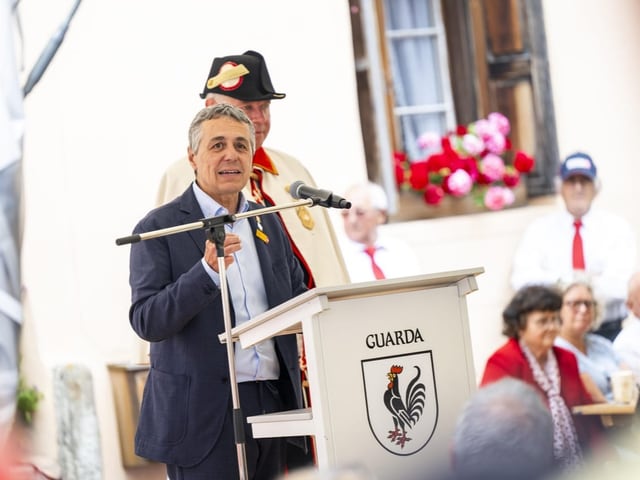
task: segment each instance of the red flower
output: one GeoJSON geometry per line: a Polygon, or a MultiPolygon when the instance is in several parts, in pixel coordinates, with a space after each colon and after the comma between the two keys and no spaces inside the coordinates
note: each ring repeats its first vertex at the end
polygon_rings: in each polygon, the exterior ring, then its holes
{"type": "Polygon", "coordinates": [[[393,152],[394,159],[395,177],[397,187],[400,188],[404,184],[405,178],[405,172],[404,165],[407,159],[406,153],[402,152],[393,152]]]}
{"type": "Polygon", "coordinates": [[[468,131],[467,127],[462,125],[458,125],[456,128],[456,135],[460,136],[464,136],[468,131]]]}
{"type": "Polygon", "coordinates": [[[477,183],[481,185],[489,185],[491,184],[493,180],[489,177],[483,173],[480,173],[477,178],[477,183]]]}
{"type": "Polygon", "coordinates": [[[503,182],[506,187],[512,188],[518,185],[520,180],[520,174],[515,168],[508,166],[502,179],[503,182]]]}
{"type": "Polygon", "coordinates": [[[473,157],[465,157],[460,159],[460,168],[464,169],[470,176],[475,182],[478,178],[480,174],[478,168],[478,164],[473,157]]]}
{"type": "Polygon", "coordinates": [[[505,137],[505,145],[504,150],[506,151],[510,151],[512,148],[512,143],[509,137],[505,137]]]}
{"type": "Polygon", "coordinates": [[[437,205],[441,202],[444,197],[445,193],[443,189],[439,185],[429,184],[426,187],[424,194],[424,200],[426,204],[433,205],[437,205]]]}
{"type": "Polygon", "coordinates": [[[513,165],[518,172],[525,173],[532,171],[535,165],[535,161],[534,158],[521,151],[517,151],[515,155],[513,165]]]}
{"type": "Polygon", "coordinates": [[[410,177],[409,181],[412,189],[421,190],[427,186],[428,182],[428,174],[427,161],[418,161],[420,162],[415,162],[410,165],[410,177]]]}
{"type": "Polygon", "coordinates": [[[499,198],[503,199],[507,193],[513,198],[512,189],[519,184],[521,176],[533,170],[535,166],[534,158],[521,151],[514,152],[511,140],[507,135],[509,127],[508,119],[495,111],[485,119],[481,119],[466,126],[461,125],[441,136],[433,132],[426,132],[420,136],[418,146],[427,153],[425,157],[412,163],[403,152],[394,153],[395,176],[399,189],[411,189],[422,193],[425,203],[438,206],[446,195],[461,196],[471,194],[489,209],[499,209],[511,204],[513,201],[504,201],[498,205],[494,200],[499,198]],[[480,171],[488,165],[485,156],[490,153],[500,156],[504,162],[513,161],[506,164],[504,173],[500,172],[496,175],[490,176],[480,171]],[[502,125],[505,129],[496,127],[494,120],[497,115],[502,117],[502,125]],[[437,139],[442,147],[437,151],[437,139]]]}

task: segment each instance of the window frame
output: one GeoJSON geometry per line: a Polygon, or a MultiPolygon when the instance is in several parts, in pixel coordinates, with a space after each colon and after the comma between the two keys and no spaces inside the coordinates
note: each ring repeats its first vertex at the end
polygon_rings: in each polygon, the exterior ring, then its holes
{"type": "MultiPolygon", "coordinates": [[[[530,65],[530,80],[533,92],[533,102],[535,143],[536,168],[526,178],[526,199],[555,193],[555,179],[558,162],[558,149],[542,7],[542,0],[434,0],[441,7],[448,52],[448,68],[455,115],[459,124],[467,124],[489,113],[493,107],[486,81],[498,70],[498,64],[505,60],[486,51],[486,40],[479,35],[479,25],[487,9],[509,7],[522,23],[527,52],[526,57],[530,65]]],[[[385,44],[380,30],[384,24],[383,0],[350,0],[353,27],[353,40],[363,137],[369,179],[383,185],[390,198],[392,218],[398,207],[397,194],[392,161],[397,135],[394,119],[392,79],[389,70],[385,44]],[[384,109],[374,100],[384,98],[384,109]]],[[[425,213],[424,218],[435,215],[425,213]]],[[[448,216],[446,212],[438,216],[448,216]]]]}

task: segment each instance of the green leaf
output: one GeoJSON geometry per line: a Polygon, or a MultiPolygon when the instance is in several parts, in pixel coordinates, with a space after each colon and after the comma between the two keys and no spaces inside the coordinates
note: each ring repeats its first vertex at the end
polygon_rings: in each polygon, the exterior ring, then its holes
{"type": "Polygon", "coordinates": [[[43,394],[35,386],[27,387],[23,379],[20,379],[17,395],[17,410],[28,425],[32,422],[32,417],[38,407],[39,402],[43,399],[43,394]]]}

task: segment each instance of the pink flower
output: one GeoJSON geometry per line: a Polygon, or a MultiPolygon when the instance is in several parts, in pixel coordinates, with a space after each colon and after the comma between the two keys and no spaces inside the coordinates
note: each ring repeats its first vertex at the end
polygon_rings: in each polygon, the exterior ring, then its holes
{"type": "Polygon", "coordinates": [[[495,125],[491,123],[485,119],[480,119],[473,123],[470,130],[483,140],[489,137],[497,132],[495,125]]]}
{"type": "Polygon", "coordinates": [[[418,145],[421,149],[425,149],[430,150],[440,147],[441,139],[440,135],[434,132],[425,132],[418,137],[417,141],[418,145]]]}
{"type": "Polygon", "coordinates": [[[487,120],[494,126],[496,130],[504,136],[508,135],[510,131],[510,123],[507,117],[502,114],[498,112],[493,112],[488,115],[487,120]]]}
{"type": "Polygon", "coordinates": [[[492,153],[498,154],[498,155],[503,153],[505,149],[506,143],[506,139],[504,135],[498,132],[494,132],[485,138],[484,139],[487,149],[492,153]]]}
{"type": "Polygon", "coordinates": [[[506,206],[510,205],[515,201],[515,196],[512,190],[508,188],[499,186],[495,186],[493,187],[489,187],[484,198],[484,205],[491,210],[500,210],[506,206]]]}
{"type": "Polygon", "coordinates": [[[471,134],[465,134],[462,139],[462,147],[468,154],[473,156],[479,154],[484,151],[485,147],[484,143],[478,136],[471,134]]]}
{"type": "Polygon", "coordinates": [[[505,171],[505,167],[503,159],[497,155],[489,153],[482,159],[481,164],[481,172],[488,178],[489,182],[492,182],[502,178],[505,171]]]}
{"type": "Polygon", "coordinates": [[[410,188],[422,193],[426,204],[438,205],[445,196],[463,197],[473,192],[474,199],[481,198],[487,210],[499,210],[515,202],[513,190],[521,181],[521,175],[530,171],[535,167],[535,160],[522,151],[512,152],[513,146],[509,137],[511,127],[509,119],[499,112],[492,112],[486,117],[466,125],[458,125],[441,136],[433,132],[424,132],[416,142],[425,153],[422,159],[411,161],[396,158],[395,169],[397,181],[400,189],[410,188]]]}
{"type": "Polygon", "coordinates": [[[459,169],[452,173],[447,179],[447,187],[452,195],[460,197],[465,195],[469,193],[473,185],[473,181],[470,175],[465,170],[459,169]]]}

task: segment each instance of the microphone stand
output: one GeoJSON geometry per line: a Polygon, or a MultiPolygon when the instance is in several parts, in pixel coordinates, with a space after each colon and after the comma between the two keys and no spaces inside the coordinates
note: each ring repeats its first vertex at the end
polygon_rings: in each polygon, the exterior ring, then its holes
{"type": "Polygon", "coordinates": [[[115,241],[117,246],[129,244],[173,234],[180,233],[197,229],[211,229],[221,224],[234,223],[236,220],[276,212],[283,210],[300,206],[313,206],[319,204],[317,198],[308,198],[302,200],[259,209],[233,215],[229,214],[206,218],[192,223],[174,226],[143,233],[117,238],[115,241]]]}
{"type": "Polygon", "coordinates": [[[196,222],[152,231],[116,239],[116,245],[123,245],[202,228],[207,230],[207,236],[216,246],[225,331],[224,335],[227,352],[233,408],[233,421],[234,433],[237,451],[240,480],[248,479],[244,430],[244,421],[240,404],[235,365],[234,345],[231,333],[232,327],[225,262],[224,257],[225,225],[233,223],[237,220],[262,215],[300,206],[312,206],[318,204],[318,199],[309,198],[293,202],[249,211],[237,214],[229,214],[206,218],[196,222]]]}

